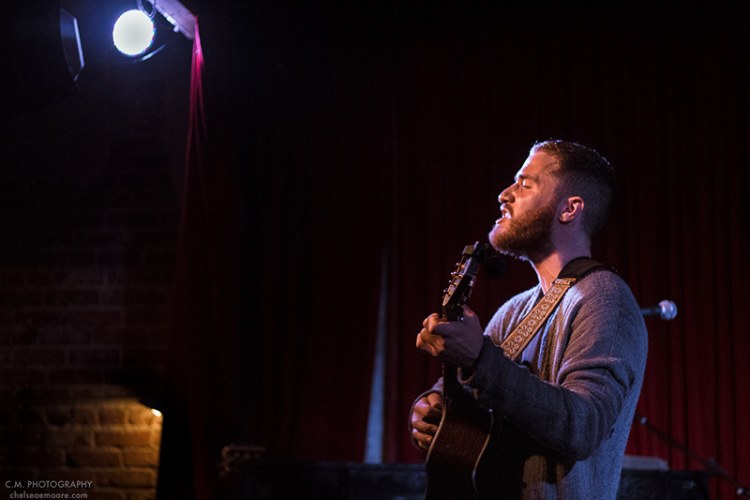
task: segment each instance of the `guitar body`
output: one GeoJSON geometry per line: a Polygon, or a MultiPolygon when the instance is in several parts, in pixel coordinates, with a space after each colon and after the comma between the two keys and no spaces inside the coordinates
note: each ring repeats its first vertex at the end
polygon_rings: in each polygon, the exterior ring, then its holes
{"type": "Polygon", "coordinates": [[[493,429],[493,416],[491,412],[479,406],[471,395],[463,390],[456,378],[456,368],[445,365],[444,372],[443,412],[438,430],[433,440],[426,459],[427,487],[425,495],[426,500],[453,500],[479,498],[481,480],[478,476],[480,463],[488,446],[493,429]]]}
{"type": "MultiPolygon", "coordinates": [[[[427,488],[425,496],[426,500],[455,500],[479,498],[482,490],[494,491],[491,478],[482,478],[480,472],[480,465],[488,448],[495,423],[492,412],[480,406],[471,394],[466,391],[457,379],[457,367],[443,364],[443,411],[439,426],[426,457],[427,488]]],[[[483,259],[486,248],[477,244],[465,247],[462,257],[443,296],[442,313],[443,318],[452,321],[460,319],[465,304],[471,292],[480,261],[483,259]]]]}

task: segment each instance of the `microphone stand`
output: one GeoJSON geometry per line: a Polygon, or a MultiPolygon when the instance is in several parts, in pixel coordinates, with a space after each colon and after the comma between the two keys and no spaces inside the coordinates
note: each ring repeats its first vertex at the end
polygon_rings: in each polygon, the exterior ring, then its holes
{"type": "Polygon", "coordinates": [[[714,475],[730,483],[735,489],[735,495],[750,498],[750,492],[747,487],[743,486],[713,459],[707,459],[694,452],[683,444],[678,442],[667,433],[652,425],[646,417],[636,412],[635,419],[641,425],[671,446],[678,449],[689,457],[701,463],[706,469],[709,474],[714,475]]]}

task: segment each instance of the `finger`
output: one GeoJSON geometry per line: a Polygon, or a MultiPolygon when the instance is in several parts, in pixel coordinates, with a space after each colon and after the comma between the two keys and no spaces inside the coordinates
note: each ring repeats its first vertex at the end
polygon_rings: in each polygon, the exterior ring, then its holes
{"type": "Polygon", "coordinates": [[[440,336],[431,334],[427,329],[423,329],[417,336],[416,347],[426,352],[432,356],[437,357],[444,348],[444,339],[440,336]]]}
{"type": "Polygon", "coordinates": [[[412,428],[424,434],[434,435],[437,431],[438,425],[429,422],[421,419],[412,421],[412,428]]]}
{"type": "Polygon", "coordinates": [[[425,318],[422,323],[423,327],[428,328],[431,323],[436,323],[439,319],[437,313],[432,313],[432,314],[425,318]]]}
{"type": "Polygon", "coordinates": [[[418,333],[416,340],[416,347],[420,349],[425,350],[431,353],[434,347],[435,342],[433,334],[432,336],[425,328],[418,333]]]}
{"type": "Polygon", "coordinates": [[[432,441],[433,437],[432,435],[423,433],[416,430],[412,430],[412,436],[416,442],[419,447],[424,450],[428,450],[432,441]]]}
{"type": "Polygon", "coordinates": [[[441,412],[443,408],[443,402],[441,394],[437,392],[432,392],[425,397],[431,409],[436,411],[441,412]]]}
{"type": "Polygon", "coordinates": [[[425,330],[422,330],[417,336],[416,343],[416,347],[426,353],[434,357],[437,355],[433,346],[429,342],[425,340],[425,330]]]}

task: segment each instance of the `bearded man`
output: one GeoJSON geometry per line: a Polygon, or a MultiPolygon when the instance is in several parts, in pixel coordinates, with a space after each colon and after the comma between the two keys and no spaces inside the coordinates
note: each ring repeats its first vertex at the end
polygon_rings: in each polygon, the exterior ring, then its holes
{"type": "MultiPolygon", "coordinates": [[[[501,305],[484,329],[475,313],[465,306],[460,320],[448,322],[435,313],[426,318],[415,342],[418,348],[457,370],[458,383],[480,407],[491,413],[494,424],[490,441],[476,469],[476,488],[460,498],[546,499],[616,499],[625,448],[644,375],[647,351],[647,334],[641,311],[627,284],[610,269],[591,260],[591,238],[605,223],[614,193],[614,173],[608,161],[592,149],[573,142],[551,140],[535,144],[511,185],[499,194],[500,214],[488,236],[496,251],[529,262],[538,277],[538,284],[501,305]],[[517,328],[534,309],[538,322],[529,338],[528,328],[517,328]],[[547,306],[534,308],[540,301],[547,306]]],[[[443,378],[415,400],[410,418],[412,440],[420,449],[429,450],[438,430],[443,408],[443,378]]],[[[429,498],[446,497],[428,486],[429,498]]]]}

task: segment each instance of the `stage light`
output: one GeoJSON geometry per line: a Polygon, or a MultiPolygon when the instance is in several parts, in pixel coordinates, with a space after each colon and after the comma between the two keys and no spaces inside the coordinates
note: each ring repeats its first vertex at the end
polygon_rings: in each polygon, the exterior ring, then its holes
{"type": "Polygon", "coordinates": [[[142,54],[150,47],[153,42],[155,31],[152,19],[144,12],[138,9],[133,9],[122,14],[115,23],[113,31],[113,40],[117,49],[124,54],[130,56],[136,56],[142,54]]]}

